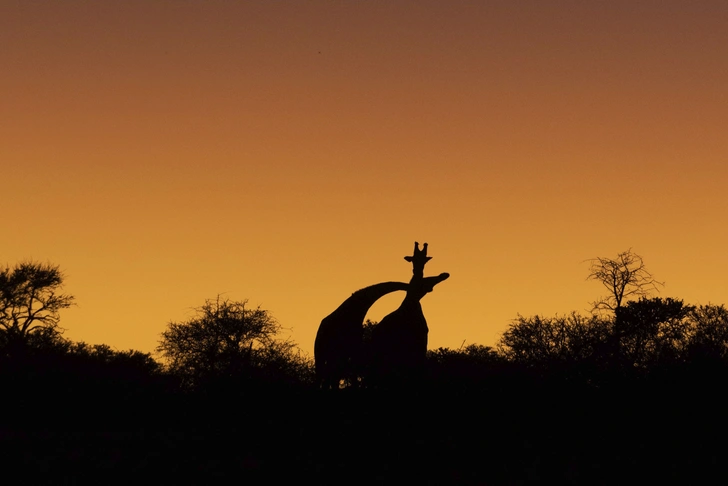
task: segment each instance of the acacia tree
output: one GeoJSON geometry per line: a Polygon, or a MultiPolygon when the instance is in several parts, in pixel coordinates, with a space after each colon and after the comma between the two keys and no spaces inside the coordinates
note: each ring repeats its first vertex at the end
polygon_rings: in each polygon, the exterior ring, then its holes
{"type": "Polygon", "coordinates": [[[256,379],[260,381],[277,382],[300,379],[310,373],[310,362],[298,352],[294,342],[278,337],[283,328],[266,310],[258,308],[253,309],[247,308],[247,301],[232,301],[218,297],[214,300],[206,300],[204,305],[196,309],[197,315],[186,322],[170,322],[167,329],[162,334],[157,350],[165,360],[170,371],[182,379],[183,387],[194,388],[216,381],[231,379],[256,379]]]}
{"type": "Polygon", "coordinates": [[[71,306],[74,300],[73,296],[61,293],[64,276],[57,265],[38,263],[29,261],[17,264],[11,268],[7,266],[0,270],[0,337],[7,343],[23,344],[36,337],[58,337],[63,331],[59,326],[60,318],[60,310],[71,306]]]}
{"type": "Polygon", "coordinates": [[[664,286],[664,282],[658,282],[646,268],[641,256],[632,252],[631,248],[626,251],[619,253],[616,259],[599,257],[588,260],[590,264],[589,274],[586,280],[595,280],[601,283],[608,291],[608,295],[592,302],[592,313],[606,310],[616,312],[628,300],[648,297],[653,290],[659,292],[659,287],[664,286]]]}

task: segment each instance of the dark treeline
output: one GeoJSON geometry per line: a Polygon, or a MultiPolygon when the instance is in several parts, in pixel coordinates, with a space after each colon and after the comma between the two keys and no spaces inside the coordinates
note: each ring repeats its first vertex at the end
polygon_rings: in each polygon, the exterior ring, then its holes
{"type": "MultiPolygon", "coordinates": [[[[187,322],[170,322],[160,337],[156,355],[70,341],[62,336],[59,313],[73,303],[73,297],[61,293],[62,275],[57,266],[25,263],[0,271],[0,391],[4,407],[0,424],[0,460],[8,477],[20,474],[18,484],[134,483],[159,484],[271,483],[296,480],[306,484],[629,484],[721,482],[726,476],[723,464],[726,432],[724,388],[728,374],[728,310],[722,305],[691,306],[678,299],[631,295],[618,302],[600,298],[592,315],[517,316],[494,347],[476,345],[429,350],[422,380],[386,390],[370,386],[364,370],[355,383],[341,383],[341,390],[318,390],[312,360],[282,336],[284,329],[268,311],[220,298],[206,301],[187,322]]],[[[365,343],[376,323],[365,323],[365,343]]]]}

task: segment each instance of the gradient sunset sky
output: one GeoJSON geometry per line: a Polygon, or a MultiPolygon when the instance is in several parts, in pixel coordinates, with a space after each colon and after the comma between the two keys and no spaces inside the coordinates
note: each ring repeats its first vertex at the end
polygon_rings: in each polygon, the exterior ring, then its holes
{"type": "MultiPolygon", "coordinates": [[[[68,338],[152,352],[166,323],[191,318],[193,308],[219,294],[269,310],[309,354],[319,322],[355,290],[381,281],[410,279],[413,241],[430,243],[426,275],[452,274],[421,302],[430,327],[430,347],[459,347],[462,342],[492,345],[516,315],[587,312],[589,302],[604,294],[599,284],[586,280],[589,257],[612,256],[631,247],[665,286],[661,294],[695,304],[728,302],[728,1],[222,1],[146,0],[117,2],[0,0],[0,169],[4,234],[0,242],[0,264],[31,259],[60,265],[78,305],[61,314],[68,338]]],[[[379,319],[400,305],[403,292],[380,300],[368,317],[379,319]]]]}

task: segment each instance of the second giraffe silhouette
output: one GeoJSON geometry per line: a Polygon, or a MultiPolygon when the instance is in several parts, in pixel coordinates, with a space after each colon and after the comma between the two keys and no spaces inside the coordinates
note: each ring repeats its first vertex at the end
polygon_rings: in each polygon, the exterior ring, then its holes
{"type": "Polygon", "coordinates": [[[438,284],[450,276],[446,272],[434,277],[424,277],[424,266],[432,258],[427,256],[427,242],[420,251],[419,246],[415,241],[414,254],[404,258],[413,264],[413,276],[408,286],[406,295],[400,307],[382,319],[372,331],[373,367],[375,383],[382,385],[402,383],[415,378],[423,372],[425,364],[429,329],[419,301],[438,284]]]}

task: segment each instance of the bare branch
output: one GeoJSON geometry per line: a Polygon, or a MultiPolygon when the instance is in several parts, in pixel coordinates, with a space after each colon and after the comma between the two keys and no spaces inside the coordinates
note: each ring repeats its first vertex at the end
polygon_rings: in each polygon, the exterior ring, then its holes
{"type": "Polygon", "coordinates": [[[653,292],[659,292],[659,287],[664,286],[664,282],[657,281],[652,274],[647,270],[642,257],[632,252],[631,248],[626,251],[619,253],[616,259],[599,257],[587,260],[591,263],[587,280],[595,280],[599,282],[609,291],[608,295],[592,302],[592,313],[606,310],[615,311],[623,305],[626,301],[648,296],[653,292]]]}

